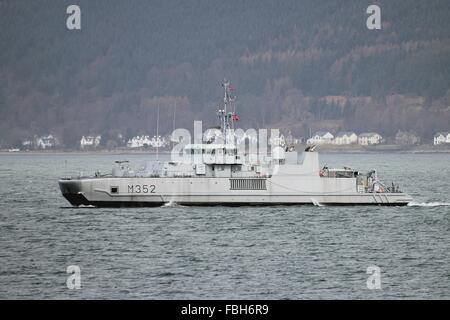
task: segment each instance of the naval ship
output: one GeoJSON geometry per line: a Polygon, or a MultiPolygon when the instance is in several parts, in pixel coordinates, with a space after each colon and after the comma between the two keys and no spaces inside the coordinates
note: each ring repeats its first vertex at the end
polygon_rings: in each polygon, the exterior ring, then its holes
{"type": "Polygon", "coordinates": [[[149,207],[176,204],[186,206],[205,206],[296,205],[307,204],[320,206],[333,205],[359,205],[404,206],[413,200],[395,184],[387,185],[378,179],[377,171],[361,172],[347,167],[337,168],[320,167],[318,153],[315,145],[308,146],[300,155],[292,146],[286,145],[271,146],[271,152],[258,157],[249,152],[241,152],[235,137],[223,139],[230,136],[238,119],[233,107],[235,98],[232,86],[227,82],[223,82],[224,95],[217,112],[220,125],[216,128],[222,135],[222,139],[211,138],[199,143],[186,143],[182,149],[183,160],[153,161],[136,170],[130,168],[128,161],[116,161],[116,165],[110,173],[103,174],[98,172],[91,176],[64,177],[58,181],[63,196],[74,206],[117,207],[149,207]]]}

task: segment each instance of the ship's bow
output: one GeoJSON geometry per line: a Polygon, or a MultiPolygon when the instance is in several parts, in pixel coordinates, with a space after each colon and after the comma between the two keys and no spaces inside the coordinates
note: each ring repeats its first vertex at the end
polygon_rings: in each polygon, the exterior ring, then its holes
{"type": "Polygon", "coordinates": [[[65,179],[60,179],[58,183],[62,194],[70,203],[70,204],[74,206],[87,205],[89,204],[89,202],[83,194],[81,188],[81,183],[79,180],[65,179]]]}

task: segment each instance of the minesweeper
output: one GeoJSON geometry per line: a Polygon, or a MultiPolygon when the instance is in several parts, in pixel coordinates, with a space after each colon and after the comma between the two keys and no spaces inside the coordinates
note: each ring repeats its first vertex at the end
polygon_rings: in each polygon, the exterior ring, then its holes
{"type": "MultiPolygon", "coordinates": [[[[103,174],[97,172],[92,176],[84,176],[61,178],[59,184],[63,196],[74,206],[119,207],[140,207],[161,206],[167,204],[202,206],[224,205],[229,206],[266,205],[293,205],[302,204],[325,205],[368,205],[401,206],[406,205],[413,200],[409,195],[401,191],[397,185],[385,185],[378,179],[376,171],[362,172],[347,168],[336,168],[320,167],[318,153],[314,145],[306,147],[301,157],[292,146],[271,148],[271,153],[256,158],[251,152],[241,152],[236,138],[219,139],[215,138],[200,143],[184,144],[182,160],[154,161],[137,170],[130,169],[127,161],[116,161],[116,166],[111,173],[103,174]]],[[[233,89],[228,82],[223,82],[224,96],[217,113],[220,121],[219,131],[228,138],[234,129],[234,122],[239,119],[232,107],[234,100],[233,89]]]]}

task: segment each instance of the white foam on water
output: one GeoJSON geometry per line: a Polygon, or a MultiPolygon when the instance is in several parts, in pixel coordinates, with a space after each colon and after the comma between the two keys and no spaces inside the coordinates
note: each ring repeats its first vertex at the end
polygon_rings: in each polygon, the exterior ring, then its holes
{"type": "Polygon", "coordinates": [[[164,203],[163,207],[185,207],[181,205],[180,205],[174,201],[173,200],[169,200],[171,201],[164,203]]]}
{"type": "Polygon", "coordinates": [[[421,203],[415,202],[412,202],[408,203],[408,206],[417,207],[431,207],[446,206],[450,206],[450,203],[444,202],[425,202],[421,203]]]}
{"type": "Polygon", "coordinates": [[[320,207],[324,206],[324,205],[320,203],[316,200],[312,198],[311,199],[311,200],[314,205],[315,206],[319,206],[320,207]]]}

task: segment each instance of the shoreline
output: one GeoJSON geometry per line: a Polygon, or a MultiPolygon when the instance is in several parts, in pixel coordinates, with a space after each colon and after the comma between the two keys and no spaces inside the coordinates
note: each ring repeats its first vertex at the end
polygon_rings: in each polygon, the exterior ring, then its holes
{"type": "MultiPolygon", "coordinates": [[[[0,150],[0,155],[44,155],[49,154],[54,155],[61,154],[68,154],[103,155],[101,154],[107,155],[111,154],[112,155],[118,155],[125,154],[123,155],[137,154],[135,155],[143,154],[147,154],[156,155],[157,153],[153,151],[141,150],[91,150],[87,151],[77,150],[24,150],[11,152],[6,150],[0,150]]],[[[172,152],[168,151],[161,151],[157,154],[162,155],[168,155],[172,152]]]]}
{"type": "MultiPolygon", "coordinates": [[[[346,154],[382,153],[415,154],[450,154],[450,146],[419,145],[415,146],[384,145],[372,146],[364,146],[354,145],[350,146],[318,145],[317,150],[318,152],[326,154],[333,154],[337,153],[346,154]]],[[[156,155],[157,152],[153,150],[144,150],[120,149],[108,150],[104,149],[100,150],[71,150],[57,149],[55,150],[24,150],[16,151],[0,150],[0,155],[40,155],[51,154],[55,155],[59,154],[102,155],[139,155],[143,154],[156,155]]],[[[164,155],[171,155],[171,150],[161,150],[157,154],[164,155]]],[[[306,146],[304,145],[300,145],[296,147],[297,152],[302,152],[306,146]]]]}

